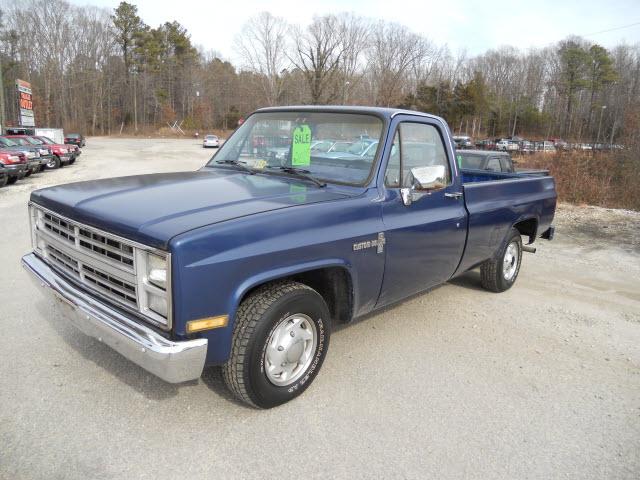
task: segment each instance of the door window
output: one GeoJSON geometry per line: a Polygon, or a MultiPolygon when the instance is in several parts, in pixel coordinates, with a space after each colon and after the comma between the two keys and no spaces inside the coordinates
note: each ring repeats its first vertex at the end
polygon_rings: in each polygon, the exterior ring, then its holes
{"type": "Polygon", "coordinates": [[[385,177],[386,186],[395,188],[404,187],[409,187],[414,183],[411,169],[416,168],[441,165],[445,167],[446,177],[446,184],[450,184],[451,176],[449,164],[442,139],[438,131],[434,126],[427,124],[404,122],[399,125],[395,135],[385,177]]]}

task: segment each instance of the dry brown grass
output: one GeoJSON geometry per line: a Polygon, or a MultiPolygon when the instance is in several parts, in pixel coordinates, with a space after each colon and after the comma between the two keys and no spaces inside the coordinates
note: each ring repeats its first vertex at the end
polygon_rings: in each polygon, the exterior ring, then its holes
{"type": "Polygon", "coordinates": [[[561,152],[554,154],[544,154],[540,153],[519,159],[517,168],[548,169],[555,178],[559,201],[580,204],[594,205],[612,208],[620,208],[636,210],[640,210],[640,158],[627,150],[617,152],[561,152]]]}

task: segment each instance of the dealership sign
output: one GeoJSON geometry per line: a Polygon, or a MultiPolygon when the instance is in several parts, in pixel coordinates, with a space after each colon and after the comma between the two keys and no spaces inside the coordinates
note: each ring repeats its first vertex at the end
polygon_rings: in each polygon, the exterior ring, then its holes
{"type": "Polygon", "coordinates": [[[19,126],[30,127],[35,126],[32,96],[32,91],[30,83],[19,79],[15,81],[18,93],[19,111],[19,126]]]}

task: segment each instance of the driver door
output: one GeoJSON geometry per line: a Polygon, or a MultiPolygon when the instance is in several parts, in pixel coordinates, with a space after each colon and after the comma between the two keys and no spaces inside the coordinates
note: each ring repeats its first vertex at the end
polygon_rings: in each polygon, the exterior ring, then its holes
{"type": "Polygon", "coordinates": [[[396,124],[393,143],[386,168],[384,183],[385,194],[382,209],[383,222],[385,226],[386,252],[384,276],[378,306],[383,306],[447,281],[456,270],[462,255],[466,239],[466,216],[461,181],[456,172],[453,160],[453,153],[444,141],[447,133],[439,123],[414,117],[401,117],[396,124]],[[445,182],[435,189],[425,191],[416,180],[419,170],[415,170],[416,178],[412,173],[412,169],[443,165],[446,172],[445,182]],[[411,189],[410,204],[403,200],[401,189],[411,189]]]}

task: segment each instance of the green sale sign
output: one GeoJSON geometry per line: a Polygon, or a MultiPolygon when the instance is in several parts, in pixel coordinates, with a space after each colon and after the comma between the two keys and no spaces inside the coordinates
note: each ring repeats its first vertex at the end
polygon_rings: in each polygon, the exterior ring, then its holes
{"type": "Polygon", "coordinates": [[[292,166],[310,166],[311,146],[311,128],[307,125],[300,125],[294,129],[292,143],[292,166]]]}

